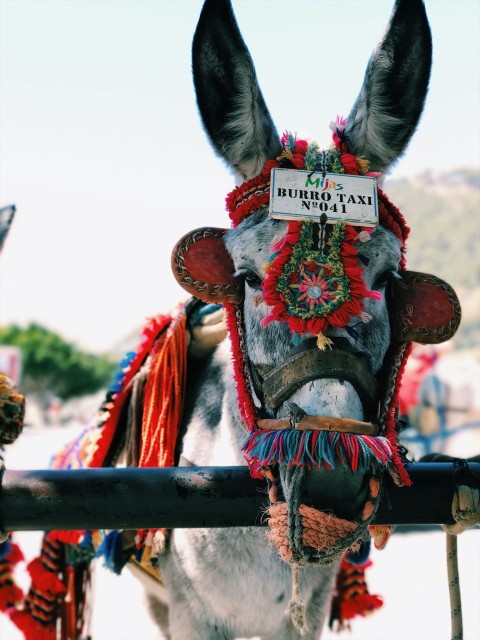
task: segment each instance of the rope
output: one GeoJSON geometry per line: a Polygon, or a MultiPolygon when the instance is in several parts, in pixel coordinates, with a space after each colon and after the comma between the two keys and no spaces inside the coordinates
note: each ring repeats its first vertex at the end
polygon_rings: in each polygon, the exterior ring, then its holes
{"type": "MultiPolygon", "coordinates": [[[[463,640],[463,623],[457,551],[457,540],[456,536],[471,527],[480,524],[480,488],[461,484],[456,484],[452,504],[452,514],[455,521],[454,525],[442,525],[446,533],[447,567],[451,620],[451,634],[452,640],[463,640]]],[[[468,469],[468,462],[458,460],[457,469],[468,469]]]]}
{"type": "Polygon", "coordinates": [[[292,563],[292,595],[287,612],[291,619],[293,625],[299,632],[301,636],[307,635],[308,627],[306,621],[306,607],[304,601],[300,598],[299,581],[299,572],[300,568],[298,563],[292,563]]]}
{"type": "Polygon", "coordinates": [[[452,640],[463,640],[463,625],[462,612],[461,597],[459,579],[457,549],[457,540],[456,535],[447,533],[446,538],[447,560],[447,569],[449,589],[451,620],[451,634],[452,640]]]}

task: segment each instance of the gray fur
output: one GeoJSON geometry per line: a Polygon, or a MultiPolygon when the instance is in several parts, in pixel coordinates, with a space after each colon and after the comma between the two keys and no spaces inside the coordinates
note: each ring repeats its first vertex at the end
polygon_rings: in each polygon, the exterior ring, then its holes
{"type": "MultiPolygon", "coordinates": [[[[286,613],[291,593],[291,572],[259,528],[191,529],[173,531],[167,553],[158,559],[169,595],[169,626],[172,640],[226,640],[256,636],[266,640],[293,640],[301,637],[286,613]]],[[[205,128],[214,148],[239,173],[248,178],[259,172],[264,161],[280,151],[275,130],[257,83],[254,68],[227,0],[206,0],[195,36],[193,48],[193,70],[198,103],[205,128]]],[[[416,125],[423,103],[423,95],[418,96],[416,109],[395,109],[387,99],[388,90],[398,91],[391,81],[403,64],[399,56],[406,43],[413,48],[406,55],[406,69],[410,74],[424,44],[413,42],[419,33],[425,38],[424,7],[418,0],[399,0],[396,5],[389,32],[370,62],[366,84],[353,110],[348,131],[355,152],[370,156],[376,169],[387,167],[401,153],[416,125]]],[[[229,344],[226,340],[197,374],[194,386],[189,388],[185,413],[184,458],[194,465],[244,465],[240,448],[246,433],[239,416],[229,344]]],[[[226,235],[226,244],[238,273],[253,277],[245,284],[244,307],[247,355],[254,364],[278,365],[292,347],[291,333],[284,323],[273,322],[264,330],[259,324],[268,311],[255,277],[262,279],[271,244],[285,233],[286,223],[269,219],[265,211],[259,211],[226,235]]],[[[309,414],[364,419],[362,405],[352,385],[341,380],[316,380],[301,387],[289,399],[309,414]]],[[[300,592],[307,609],[308,640],[319,638],[328,609],[338,564],[337,559],[327,566],[305,566],[300,573],[300,592]]],[[[386,301],[365,301],[372,320],[356,327],[359,337],[355,340],[342,329],[331,330],[331,334],[345,336],[357,352],[366,353],[373,373],[379,372],[391,338],[386,301]]],[[[390,231],[380,228],[358,249],[370,259],[365,271],[366,286],[383,290],[385,286],[381,274],[399,269],[400,243],[390,231]]],[[[320,490],[336,498],[340,509],[356,509],[366,497],[364,477],[341,468],[333,472],[307,472],[305,486],[320,490]]],[[[289,495],[292,474],[282,468],[281,479],[284,492],[289,495]]],[[[289,415],[287,402],[275,414],[280,417],[289,415]]],[[[409,102],[414,102],[413,90],[408,93],[409,102]]]]}
{"type": "Polygon", "coordinates": [[[386,34],[372,55],[366,71],[364,83],[349,116],[345,131],[349,144],[350,151],[355,155],[367,158],[371,162],[370,170],[385,172],[403,153],[416,128],[422,113],[430,76],[432,53],[431,33],[422,0],[397,0],[386,34]]]}
{"type": "Polygon", "coordinates": [[[278,135],[260,90],[252,60],[238,28],[230,2],[215,0],[207,0],[204,5],[194,37],[192,51],[193,76],[199,110],[206,132],[216,151],[239,175],[244,181],[259,173],[267,159],[277,156],[281,151],[278,135]]]}

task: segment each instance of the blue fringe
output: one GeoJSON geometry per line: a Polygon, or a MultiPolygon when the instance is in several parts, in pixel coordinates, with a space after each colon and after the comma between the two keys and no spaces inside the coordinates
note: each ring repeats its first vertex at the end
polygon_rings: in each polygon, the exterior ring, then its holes
{"type": "Polygon", "coordinates": [[[123,552],[122,536],[120,531],[112,531],[106,535],[96,552],[96,557],[104,555],[104,560],[105,566],[119,576],[128,559],[123,552]]]}

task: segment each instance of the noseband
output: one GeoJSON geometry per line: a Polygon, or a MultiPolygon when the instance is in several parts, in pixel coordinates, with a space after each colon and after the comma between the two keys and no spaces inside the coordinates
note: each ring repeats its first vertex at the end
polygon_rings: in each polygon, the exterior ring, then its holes
{"type": "Polygon", "coordinates": [[[334,379],[351,383],[359,396],[363,406],[365,415],[375,416],[378,403],[379,386],[375,376],[370,372],[367,356],[353,349],[346,338],[333,338],[333,349],[328,351],[318,351],[315,338],[303,341],[301,345],[292,350],[282,364],[274,367],[259,365],[252,367],[256,373],[254,380],[256,393],[260,381],[263,400],[271,411],[278,409],[295,391],[308,382],[321,379],[334,379]]]}

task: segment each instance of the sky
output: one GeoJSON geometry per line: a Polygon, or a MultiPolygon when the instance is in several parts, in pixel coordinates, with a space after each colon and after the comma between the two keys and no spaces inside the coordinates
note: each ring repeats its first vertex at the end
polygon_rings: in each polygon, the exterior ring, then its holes
{"type": "MultiPolygon", "coordinates": [[[[199,120],[191,78],[191,41],[201,8],[202,0],[0,0],[0,206],[14,203],[18,211],[0,259],[0,325],[37,321],[90,351],[107,351],[141,326],[147,317],[167,311],[186,296],[175,282],[170,269],[170,254],[177,240],[191,229],[203,226],[229,226],[223,199],[233,186],[233,176],[211,150],[199,120]]],[[[237,21],[253,57],[262,90],[279,132],[289,129],[329,145],[329,123],[338,114],[347,116],[359,90],[369,56],[384,31],[394,2],[388,0],[233,0],[237,21]]],[[[431,84],[424,115],[410,147],[391,174],[393,178],[413,176],[428,168],[438,173],[463,166],[480,166],[480,3],[476,0],[425,0],[433,37],[434,55],[431,84]]]]}

